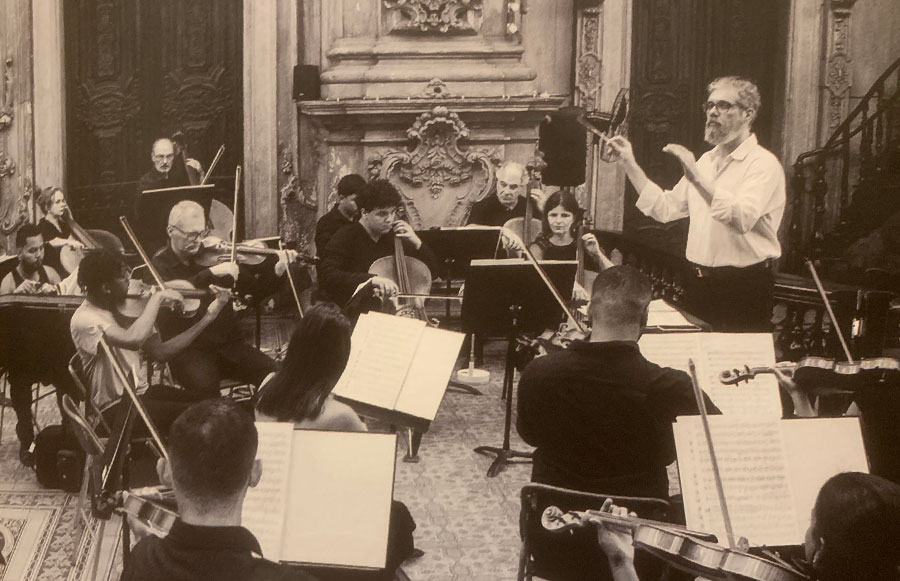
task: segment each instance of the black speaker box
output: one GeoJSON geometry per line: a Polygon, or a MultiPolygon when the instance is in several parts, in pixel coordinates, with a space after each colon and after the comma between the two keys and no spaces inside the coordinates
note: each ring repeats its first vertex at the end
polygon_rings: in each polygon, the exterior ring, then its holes
{"type": "Polygon", "coordinates": [[[547,165],[542,174],[543,184],[561,186],[576,186],[584,183],[586,167],[586,137],[585,130],[576,120],[581,108],[569,107],[551,113],[539,126],[539,148],[542,152],[547,165]]]}
{"type": "Polygon", "coordinates": [[[293,82],[293,99],[299,101],[304,101],[317,100],[321,99],[321,92],[319,72],[319,67],[315,65],[297,65],[294,67],[293,82]]]}

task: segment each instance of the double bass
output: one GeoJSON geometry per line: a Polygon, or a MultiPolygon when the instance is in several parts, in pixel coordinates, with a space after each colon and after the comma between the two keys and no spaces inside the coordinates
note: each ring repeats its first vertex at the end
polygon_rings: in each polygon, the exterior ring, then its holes
{"type": "Polygon", "coordinates": [[[524,217],[511,218],[502,226],[519,238],[526,248],[530,246],[541,232],[542,228],[542,221],[533,217],[533,209],[534,203],[529,195],[536,189],[542,189],[542,182],[541,173],[546,166],[542,156],[538,155],[526,164],[527,183],[525,195],[525,213],[524,217]]]}

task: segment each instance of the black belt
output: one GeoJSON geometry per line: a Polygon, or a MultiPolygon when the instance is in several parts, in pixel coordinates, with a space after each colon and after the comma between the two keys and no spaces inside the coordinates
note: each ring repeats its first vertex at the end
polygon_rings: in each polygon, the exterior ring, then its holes
{"type": "Polygon", "coordinates": [[[711,278],[725,276],[742,272],[755,271],[770,271],[774,265],[774,259],[770,258],[757,263],[743,267],[731,266],[711,267],[693,264],[694,275],[700,278],[711,278]]]}

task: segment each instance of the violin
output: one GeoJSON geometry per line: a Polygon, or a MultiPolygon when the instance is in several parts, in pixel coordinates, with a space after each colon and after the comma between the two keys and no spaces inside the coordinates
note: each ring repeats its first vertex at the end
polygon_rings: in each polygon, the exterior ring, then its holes
{"type": "Polygon", "coordinates": [[[118,507],[119,511],[136,519],[146,526],[152,534],[161,538],[166,536],[175,522],[179,517],[175,503],[174,492],[170,489],[162,487],[149,487],[121,492],[121,505],[118,507]]]}
{"type": "MultiPolygon", "coordinates": [[[[395,235],[393,240],[394,248],[394,254],[377,259],[370,265],[368,272],[373,275],[391,279],[397,284],[400,295],[427,295],[431,289],[432,275],[427,265],[419,259],[406,255],[401,237],[395,235]]],[[[400,304],[398,297],[391,300],[390,307],[396,315],[414,318],[428,322],[422,298],[412,298],[405,304],[400,304]]]]}
{"type": "MultiPolygon", "coordinates": [[[[199,253],[193,257],[193,262],[204,267],[208,267],[225,262],[231,261],[231,253],[233,246],[235,250],[235,260],[238,264],[255,265],[261,264],[268,256],[278,256],[279,250],[267,247],[262,240],[249,240],[234,245],[211,235],[203,241],[203,245],[199,253]]],[[[297,260],[302,263],[312,265],[316,264],[316,258],[302,253],[297,253],[297,260]]]]}
{"type": "Polygon", "coordinates": [[[529,193],[535,189],[542,189],[541,173],[547,165],[540,156],[536,156],[525,166],[528,177],[525,199],[525,215],[521,218],[512,218],[505,223],[503,227],[515,234],[526,248],[533,243],[535,239],[542,231],[542,221],[533,217],[533,204],[529,193]]]}
{"type": "Polygon", "coordinates": [[[719,378],[723,385],[735,385],[754,378],[757,374],[775,373],[775,368],[791,377],[797,384],[820,393],[848,393],[875,383],[882,384],[888,383],[897,384],[900,379],[900,360],[887,357],[868,358],[851,362],[843,362],[821,357],[810,356],[801,359],[797,362],[780,362],[774,367],[745,367],[721,371],[719,378]]]}

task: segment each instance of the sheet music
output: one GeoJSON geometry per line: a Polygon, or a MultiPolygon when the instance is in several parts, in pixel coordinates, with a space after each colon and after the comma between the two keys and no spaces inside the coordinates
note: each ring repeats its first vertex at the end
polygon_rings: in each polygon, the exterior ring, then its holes
{"type": "Polygon", "coordinates": [[[429,327],[424,330],[396,404],[396,410],[418,417],[433,420],[443,397],[465,335],[460,333],[429,327]]]}
{"type": "Polygon", "coordinates": [[[855,417],[837,418],[810,418],[788,420],[781,422],[788,466],[799,531],[804,531],[809,527],[811,511],[821,486],[833,475],[847,471],[869,472],[859,419],[855,417]]]}
{"type": "Polygon", "coordinates": [[[692,323],[679,311],[661,299],[655,299],[650,302],[649,307],[647,327],[686,327],[699,328],[692,323]]]}
{"type": "Polygon", "coordinates": [[[375,313],[368,313],[360,316],[351,339],[351,352],[347,367],[332,392],[337,395],[385,409],[393,409],[396,403],[414,355],[425,328],[425,323],[415,319],[375,313]]]}
{"type": "Polygon", "coordinates": [[[376,568],[385,567],[395,462],[396,434],[335,432],[296,430],[293,435],[291,470],[291,490],[286,507],[286,520],[282,561],[376,568]]]}
{"type": "Polygon", "coordinates": [[[725,415],[737,415],[741,417],[781,419],[782,411],[777,382],[773,375],[762,374],[737,386],[720,384],[719,375],[724,370],[745,366],[774,366],[775,359],[772,335],[763,333],[673,333],[642,336],[639,343],[642,352],[647,359],[660,365],[688,372],[688,358],[694,358],[700,386],[725,415]]]}
{"type": "Polygon", "coordinates": [[[278,561],[281,557],[285,513],[284,508],[287,501],[291,451],[294,428],[293,423],[265,422],[256,422],[259,439],[259,443],[256,457],[262,460],[262,476],[257,486],[248,489],[242,511],[242,525],[253,533],[258,540],[265,558],[278,561]]]}
{"type": "MultiPolygon", "coordinates": [[[[709,416],[710,428],[735,537],[745,536],[752,544],[784,545],[802,542],[805,531],[798,531],[791,488],[788,479],[785,449],[779,420],[737,421],[726,416],[709,416]]],[[[678,417],[674,429],[687,526],[694,529],[713,532],[718,536],[720,544],[727,545],[727,537],[701,418],[697,416],[678,417]]]]}

